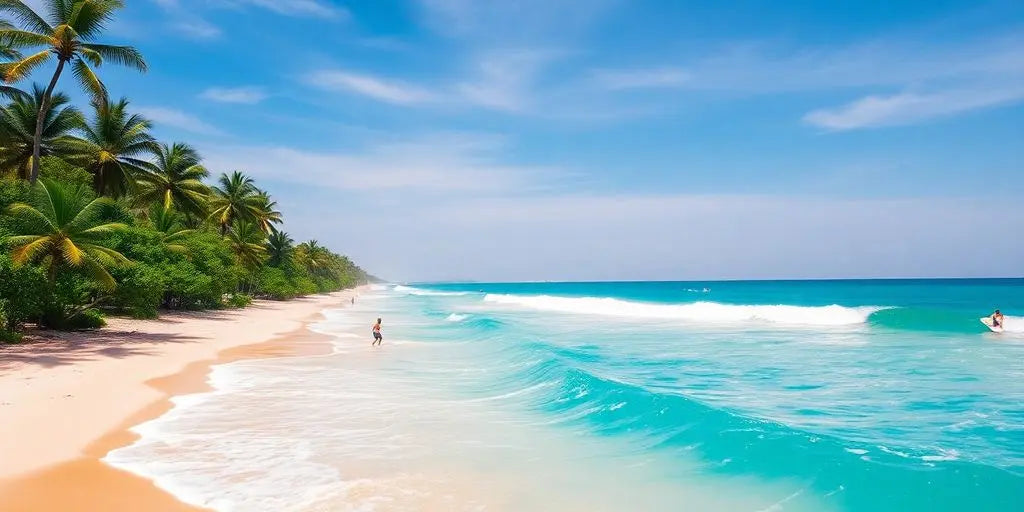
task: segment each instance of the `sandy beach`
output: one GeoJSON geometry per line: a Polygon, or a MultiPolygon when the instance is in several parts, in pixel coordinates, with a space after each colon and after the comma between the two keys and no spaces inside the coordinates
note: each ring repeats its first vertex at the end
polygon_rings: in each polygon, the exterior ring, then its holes
{"type": "Polygon", "coordinates": [[[172,395],[203,391],[210,365],[246,358],[316,353],[329,350],[322,337],[304,329],[325,308],[347,305],[358,289],[281,302],[257,301],[246,309],[188,313],[168,313],[155,320],[109,319],[109,326],[98,331],[42,335],[30,343],[0,348],[0,495],[0,508],[6,512],[50,510],[157,511],[194,510],[144,479],[99,462],[108,451],[131,443],[135,437],[128,428],[168,411],[172,395]]]}

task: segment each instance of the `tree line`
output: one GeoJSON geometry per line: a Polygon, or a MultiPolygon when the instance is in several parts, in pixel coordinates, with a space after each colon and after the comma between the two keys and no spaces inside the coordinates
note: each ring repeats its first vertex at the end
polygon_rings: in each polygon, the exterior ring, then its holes
{"type": "Polygon", "coordinates": [[[5,102],[0,109],[0,341],[17,339],[20,327],[29,321],[50,328],[101,327],[105,311],[153,318],[160,309],[205,309],[247,305],[255,297],[284,300],[304,295],[338,290],[367,282],[371,277],[347,258],[312,240],[298,244],[281,229],[284,220],[271,195],[243,172],[221,173],[213,182],[196,149],[184,142],[163,143],[151,136],[152,122],[132,110],[128,99],[112,99],[97,71],[106,63],[146,71],[147,63],[135,48],[96,42],[123,4],[120,0],[45,0],[43,12],[37,12],[20,0],[0,0],[0,94],[5,102]],[[68,75],[87,95],[90,103],[82,110],[57,88],[68,75]],[[48,84],[25,84],[35,72],[53,68],[48,84]]]}

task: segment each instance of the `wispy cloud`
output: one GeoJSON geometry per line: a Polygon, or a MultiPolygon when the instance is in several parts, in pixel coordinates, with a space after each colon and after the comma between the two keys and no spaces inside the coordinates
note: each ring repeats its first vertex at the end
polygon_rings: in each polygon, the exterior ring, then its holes
{"type": "Polygon", "coordinates": [[[619,70],[596,70],[593,74],[595,79],[600,86],[610,89],[661,88],[671,88],[685,85],[690,79],[690,75],[682,69],[670,67],[662,67],[658,68],[619,70]]]}
{"type": "Polygon", "coordinates": [[[218,38],[223,32],[220,28],[203,17],[200,13],[203,8],[213,6],[223,6],[241,8],[246,6],[266,9],[282,15],[298,17],[316,17],[333,20],[342,20],[350,18],[350,12],[343,7],[320,0],[151,0],[165,11],[171,19],[168,24],[171,29],[191,39],[206,40],[218,38]]]}
{"type": "Polygon", "coordinates": [[[529,49],[519,49],[487,52],[477,56],[468,78],[455,85],[456,101],[495,110],[510,112],[522,112],[531,108],[534,100],[533,88],[539,76],[549,64],[560,56],[558,52],[529,49]]]}
{"type": "Polygon", "coordinates": [[[181,34],[190,39],[201,40],[209,40],[218,38],[222,32],[220,28],[197,14],[196,9],[185,8],[179,0],[151,0],[164,10],[170,20],[167,25],[172,30],[181,34]]]}
{"type": "Polygon", "coordinates": [[[208,100],[226,103],[251,104],[256,104],[261,102],[269,96],[261,87],[244,87],[226,88],[216,87],[210,88],[201,93],[200,97],[208,100]]]}
{"type": "Polygon", "coordinates": [[[172,29],[192,39],[206,40],[218,38],[222,33],[220,28],[207,21],[197,17],[191,17],[191,18],[176,22],[170,25],[172,29]]]}
{"type": "Polygon", "coordinates": [[[1024,39],[1018,35],[996,34],[965,41],[948,42],[933,38],[925,42],[889,38],[829,46],[785,46],[760,42],[735,42],[716,49],[709,49],[703,57],[687,60],[682,63],[692,76],[686,87],[697,89],[730,90],[758,94],[838,88],[904,85],[941,80],[976,80],[980,77],[1003,77],[1024,74],[1024,39]]]}
{"type": "Polygon", "coordinates": [[[308,74],[304,79],[306,84],[319,88],[332,91],[340,91],[360,94],[381,101],[394,104],[405,105],[418,104],[433,101],[436,96],[426,89],[418,86],[365,74],[341,70],[323,70],[308,74]]]}
{"type": "Polygon", "coordinates": [[[348,18],[350,15],[347,9],[327,1],[315,0],[223,0],[224,2],[239,5],[249,5],[264,8],[280,14],[291,16],[326,17],[334,19],[343,18],[348,18]]]}
{"type": "Polygon", "coordinates": [[[914,93],[903,93],[886,96],[868,96],[837,108],[813,110],[804,116],[805,122],[828,129],[838,131],[864,128],[910,124],[926,120],[1009,103],[1024,101],[1024,85],[1019,87],[1000,90],[958,90],[924,94],[914,93]]]}
{"type": "Polygon", "coordinates": [[[202,135],[223,135],[224,132],[212,125],[207,123],[195,116],[177,109],[158,106],[143,106],[138,108],[139,113],[156,123],[158,128],[163,125],[202,135]]]}
{"type": "Polygon", "coordinates": [[[348,152],[306,151],[289,147],[228,147],[219,145],[203,149],[209,167],[216,169],[239,168],[265,180],[290,182],[347,191],[404,191],[413,195],[425,194],[505,193],[530,189],[543,178],[550,180],[559,173],[552,169],[509,165],[498,162],[505,145],[504,139],[484,134],[438,133],[397,140],[378,140],[361,149],[348,152]],[[302,172],[281,173],[284,168],[300,170],[302,172]]]}
{"type": "Polygon", "coordinates": [[[606,15],[610,9],[623,2],[619,0],[521,0],[514,2],[503,0],[419,0],[422,23],[438,33],[449,37],[470,40],[489,46],[521,45],[526,44],[534,45],[547,44],[575,37],[591,28],[595,21],[606,15]]]}

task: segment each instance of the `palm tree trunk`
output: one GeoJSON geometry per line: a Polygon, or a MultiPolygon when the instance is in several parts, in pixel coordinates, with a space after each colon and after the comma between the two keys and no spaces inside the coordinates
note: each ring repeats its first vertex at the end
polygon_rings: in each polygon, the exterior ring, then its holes
{"type": "Polygon", "coordinates": [[[38,179],[41,154],[41,142],[44,118],[50,106],[51,98],[53,92],[61,74],[66,61],[59,58],[57,68],[43,96],[39,111],[37,117],[33,143],[33,155],[31,172],[30,177],[30,183],[34,185],[38,179]]]}

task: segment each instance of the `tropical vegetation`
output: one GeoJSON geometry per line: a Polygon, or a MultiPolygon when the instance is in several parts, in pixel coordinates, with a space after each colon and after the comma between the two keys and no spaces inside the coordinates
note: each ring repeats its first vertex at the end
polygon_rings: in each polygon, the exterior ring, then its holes
{"type": "Polygon", "coordinates": [[[203,309],[246,306],[254,297],[281,300],[355,286],[371,279],[358,265],[312,240],[298,244],[282,228],[285,220],[271,194],[243,171],[219,172],[213,184],[199,152],[186,142],[159,142],[151,133],[154,124],[133,109],[127,99],[112,100],[96,71],[105,61],[144,71],[148,66],[135,48],[97,43],[123,2],[116,0],[44,0],[44,12],[37,12],[21,0],[0,0],[0,97],[7,101],[0,105],[0,341],[14,339],[26,323],[53,328],[99,327],[107,313],[151,318],[168,309],[203,309]],[[82,110],[57,88],[66,67],[89,96],[89,104],[82,110]],[[55,64],[47,85],[25,83],[46,64],[55,64]]]}

